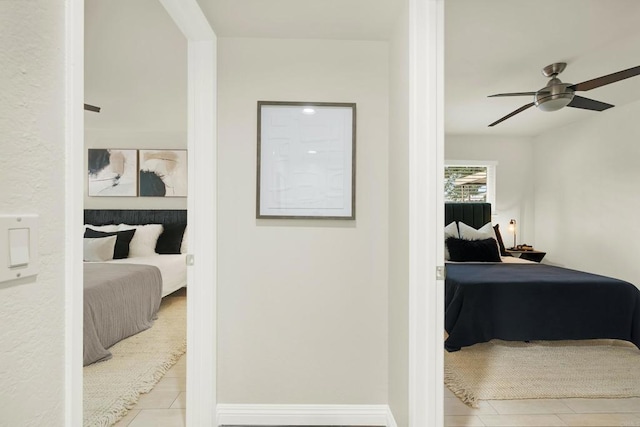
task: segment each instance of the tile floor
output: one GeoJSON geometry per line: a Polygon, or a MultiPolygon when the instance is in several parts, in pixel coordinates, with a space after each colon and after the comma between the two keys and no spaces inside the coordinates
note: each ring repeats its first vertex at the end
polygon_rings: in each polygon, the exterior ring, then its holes
{"type": "Polygon", "coordinates": [[[186,368],[186,354],[181,359],[172,367],[158,383],[150,393],[141,395],[137,404],[123,419],[116,423],[114,427],[185,427],[186,368]]]}
{"type": "MultiPolygon", "coordinates": [[[[445,427],[470,426],[506,426],[510,427],[527,426],[578,426],[582,427],[595,426],[601,427],[640,426],[640,398],[614,399],[557,399],[481,401],[478,409],[467,407],[445,387],[444,412],[445,427]]],[[[138,403],[115,427],[185,427],[185,393],[186,359],[184,355],[169,371],[150,393],[141,396],[138,403]]]]}

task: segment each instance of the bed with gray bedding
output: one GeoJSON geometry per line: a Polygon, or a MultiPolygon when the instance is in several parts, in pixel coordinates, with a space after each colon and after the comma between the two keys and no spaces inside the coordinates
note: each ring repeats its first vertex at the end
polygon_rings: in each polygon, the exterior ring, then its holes
{"type": "Polygon", "coordinates": [[[148,265],[128,264],[84,263],[84,343],[83,366],[112,358],[108,348],[125,338],[147,329],[151,327],[159,309],[162,292],[162,279],[160,271],[157,267],[148,265]]]}

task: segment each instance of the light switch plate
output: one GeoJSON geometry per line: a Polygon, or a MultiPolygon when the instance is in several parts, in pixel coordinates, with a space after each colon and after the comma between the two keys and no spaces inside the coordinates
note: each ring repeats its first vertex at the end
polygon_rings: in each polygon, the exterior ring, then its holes
{"type": "Polygon", "coordinates": [[[0,282],[4,282],[31,276],[37,275],[39,270],[38,261],[38,216],[33,214],[27,214],[23,215],[0,215],[0,282]]]}

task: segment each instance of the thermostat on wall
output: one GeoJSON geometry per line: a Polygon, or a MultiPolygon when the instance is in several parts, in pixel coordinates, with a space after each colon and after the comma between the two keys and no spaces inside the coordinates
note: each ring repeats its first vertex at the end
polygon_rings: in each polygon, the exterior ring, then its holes
{"type": "Polygon", "coordinates": [[[26,215],[0,215],[0,282],[4,282],[31,276],[37,275],[38,271],[38,216],[33,214],[26,215]]]}

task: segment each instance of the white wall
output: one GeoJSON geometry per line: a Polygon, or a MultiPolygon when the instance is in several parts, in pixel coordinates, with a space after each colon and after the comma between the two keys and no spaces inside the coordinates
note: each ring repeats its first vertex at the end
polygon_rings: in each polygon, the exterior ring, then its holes
{"type": "Polygon", "coordinates": [[[406,1],[403,10],[399,16],[390,45],[390,89],[389,94],[390,108],[389,121],[390,131],[388,156],[389,160],[389,276],[388,280],[389,292],[389,405],[396,421],[399,426],[409,426],[408,414],[409,370],[409,212],[409,131],[409,59],[408,8],[406,1]]]}
{"type": "Polygon", "coordinates": [[[220,38],[218,49],[219,167],[218,280],[218,394],[220,403],[349,404],[387,404],[387,347],[388,165],[388,44],[381,42],[220,38]],[[256,181],[256,114],[258,100],[356,102],[357,106],[357,137],[356,220],[255,220],[256,181]]]}
{"type": "Polygon", "coordinates": [[[65,189],[65,113],[64,73],[65,41],[64,2],[60,0],[37,1],[0,1],[0,92],[3,100],[0,104],[0,172],[3,184],[0,194],[0,214],[34,213],[40,215],[38,251],[40,257],[38,277],[0,283],[0,349],[0,426],[64,425],[64,300],[65,274],[64,269],[65,205],[62,201],[65,189]]]}
{"type": "Polygon", "coordinates": [[[637,217],[640,210],[639,186],[640,182],[640,169],[637,162],[640,157],[640,128],[637,121],[640,114],[640,101],[624,106],[619,106],[601,113],[594,113],[589,119],[547,132],[534,139],[536,244],[547,253],[545,260],[568,267],[610,276],[629,281],[640,287],[640,272],[637,255],[640,250],[640,222],[637,217]]]}
{"type": "Polygon", "coordinates": [[[546,249],[538,244],[535,237],[535,226],[533,192],[535,182],[534,175],[533,147],[531,138],[521,137],[498,137],[459,135],[445,135],[445,159],[458,160],[472,160],[497,161],[496,172],[496,206],[492,208],[496,215],[493,219],[493,223],[499,223],[502,237],[506,246],[510,247],[513,243],[513,236],[509,231],[508,226],[510,219],[516,219],[517,225],[517,244],[525,243],[540,246],[542,251],[546,249]]]}

